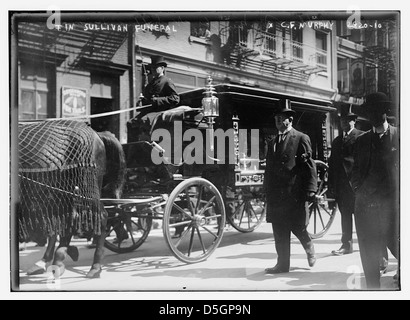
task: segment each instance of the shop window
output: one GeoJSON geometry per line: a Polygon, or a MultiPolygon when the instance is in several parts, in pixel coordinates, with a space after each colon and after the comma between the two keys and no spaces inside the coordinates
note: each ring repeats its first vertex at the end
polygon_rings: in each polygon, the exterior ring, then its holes
{"type": "Polygon", "coordinates": [[[232,32],[234,36],[234,38],[240,46],[245,47],[251,47],[251,43],[252,39],[248,39],[249,31],[251,30],[251,26],[245,23],[240,23],[242,24],[236,25],[232,28],[232,32]],[[250,40],[249,44],[248,40],[250,40]]]}
{"type": "Polygon", "coordinates": [[[338,20],[340,21],[336,21],[336,35],[343,38],[348,38],[351,34],[351,28],[350,30],[347,26],[347,20],[338,20]]]}
{"type": "Polygon", "coordinates": [[[166,75],[168,77],[172,80],[176,87],[178,92],[180,93],[185,91],[200,88],[204,88],[207,83],[207,77],[202,76],[193,74],[186,74],[172,70],[167,70],[166,75]]]}
{"type": "Polygon", "coordinates": [[[21,119],[35,119],[34,114],[34,101],[33,96],[34,98],[34,92],[32,91],[23,90],[21,93],[21,101],[19,110],[19,114],[21,119]]]}
{"type": "Polygon", "coordinates": [[[348,67],[349,63],[348,59],[344,59],[338,58],[338,68],[337,72],[338,80],[337,82],[338,86],[338,92],[342,94],[349,93],[350,89],[349,72],[349,71],[348,67]]]}
{"type": "Polygon", "coordinates": [[[317,31],[316,34],[316,48],[321,49],[319,50],[327,51],[327,34],[322,32],[317,31]]]}
{"type": "Polygon", "coordinates": [[[303,29],[295,29],[297,30],[292,30],[292,43],[291,41],[292,51],[293,57],[297,59],[296,60],[302,61],[303,59],[303,29]]]}
{"type": "Polygon", "coordinates": [[[361,29],[353,29],[351,32],[351,36],[349,38],[350,41],[360,44],[362,44],[364,39],[363,38],[363,34],[364,34],[361,29]]]}
{"type": "Polygon", "coordinates": [[[290,36],[289,29],[282,27],[281,35],[282,41],[282,51],[284,56],[288,54],[287,45],[288,41],[286,40],[289,39],[290,36]]]}
{"type": "Polygon", "coordinates": [[[183,85],[188,86],[194,87],[196,83],[195,82],[195,76],[191,75],[183,74],[177,72],[167,71],[167,77],[171,78],[174,83],[183,85]]]}
{"type": "Polygon", "coordinates": [[[191,36],[201,38],[209,38],[211,34],[210,29],[210,23],[208,22],[191,22],[191,28],[190,32],[191,36]]]}
{"type": "Polygon", "coordinates": [[[371,29],[365,29],[364,32],[364,39],[365,37],[363,44],[365,46],[374,46],[376,43],[377,42],[376,35],[379,31],[376,32],[373,28],[371,29]]]}
{"type": "Polygon", "coordinates": [[[273,25],[269,27],[266,34],[265,43],[265,49],[270,53],[274,54],[276,51],[276,24],[271,24],[273,25]]]}
{"type": "MultiPolygon", "coordinates": [[[[362,29],[359,29],[349,28],[346,20],[342,21],[337,21],[336,24],[336,35],[340,37],[356,43],[363,44],[364,38],[364,32],[362,32],[362,29]]],[[[366,22],[362,21],[363,25],[366,22]]]]}
{"type": "Polygon", "coordinates": [[[42,65],[31,61],[21,61],[19,64],[19,120],[30,120],[45,119],[52,115],[47,114],[53,110],[48,110],[48,98],[50,100],[48,84],[50,77],[51,71],[42,65]]]}
{"type": "Polygon", "coordinates": [[[42,119],[47,119],[47,93],[35,90],[21,90],[20,100],[19,115],[19,119],[23,120],[42,119]]]}
{"type": "Polygon", "coordinates": [[[321,31],[316,31],[316,47],[317,51],[316,56],[316,60],[317,64],[324,66],[327,66],[327,33],[319,32],[321,31]]]}
{"type": "MultiPolygon", "coordinates": [[[[207,78],[203,77],[197,77],[197,86],[200,87],[205,87],[208,83],[207,78]]],[[[215,84],[215,80],[213,83],[215,84]]]]}

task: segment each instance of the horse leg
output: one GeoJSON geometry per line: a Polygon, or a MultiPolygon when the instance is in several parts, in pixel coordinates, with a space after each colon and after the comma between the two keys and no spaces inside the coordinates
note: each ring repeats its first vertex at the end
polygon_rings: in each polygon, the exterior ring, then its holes
{"type": "Polygon", "coordinates": [[[58,276],[62,276],[65,271],[65,266],[63,262],[65,259],[67,255],[67,247],[58,247],[54,255],[54,260],[52,265],[58,268],[59,269],[58,276]]]}
{"type": "Polygon", "coordinates": [[[42,274],[46,272],[47,268],[47,263],[49,263],[52,261],[56,242],[57,241],[57,237],[55,234],[54,236],[48,237],[48,244],[45,252],[42,259],[38,261],[27,271],[27,275],[33,275],[42,274]]]}
{"type": "Polygon", "coordinates": [[[86,276],[88,278],[99,278],[102,271],[102,262],[104,255],[104,244],[106,232],[102,230],[101,235],[94,235],[97,245],[94,255],[93,264],[90,270],[86,276]]]}
{"type": "Polygon", "coordinates": [[[53,265],[59,268],[59,276],[63,275],[65,271],[65,266],[63,261],[64,261],[67,256],[67,255],[71,257],[73,261],[77,261],[79,256],[78,248],[74,246],[70,246],[70,243],[72,236],[70,233],[63,237],[60,237],[60,243],[54,255],[54,258],[53,265]]]}
{"type": "Polygon", "coordinates": [[[73,261],[78,261],[79,256],[79,252],[77,247],[75,246],[68,246],[67,250],[67,254],[70,256],[73,261]]]}
{"type": "Polygon", "coordinates": [[[93,264],[90,270],[85,277],[90,278],[99,278],[102,271],[102,262],[104,255],[104,244],[106,236],[106,229],[107,217],[108,215],[102,205],[103,214],[101,226],[101,234],[99,235],[94,235],[94,238],[97,245],[94,255],[93,264]]]}
{"type": "Polygon", "coordinates": [[[68,234],[68,235],[60,239],[60,243],[58,249],[61,247],[67,247],[67,253],[73,261],[78,261],[79,256],[79,252],[77,247],[75,246],[71,246],[70,244],[72,236],[72,234],[68,234]]]}

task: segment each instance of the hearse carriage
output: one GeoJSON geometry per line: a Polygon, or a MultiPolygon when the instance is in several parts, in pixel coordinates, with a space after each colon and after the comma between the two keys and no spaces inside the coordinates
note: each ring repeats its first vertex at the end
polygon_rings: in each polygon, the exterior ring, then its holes
{"type": "Polygon", "coordinates": [[[110,216],[106,247],[116,252],[128,252],[136,249],[145,241],[155,220],[161,220],[164,237],[170,249],[179,260],[190,263],[206,260],[220,243],[226,223],[241,232],[252,232],[264,221],[265,212],[263,183],[267,142],[277,135],[273,114],[283,100],[288,99],[293,110],[297,112],[294,121],[295,128],[309,135],[312,143],[313,157],[317,163],[319,183],[316,198],[310,205],[310,217],[309,232],[314,239],[323,236],[332,224],[336,210],[334,199],[327,198],[327,143],[326,114],[335,110],[329,101],[293,95],[285,95],[279,92],[235,84],[212,84],[210,78],[206,87],[182,93],[180,106],[169,112],[148,115],[146,120],[135,118],[128,123],[128,143],[123,145],[127,160],[127,180],[122,200],[103,199],[110,216]]]}

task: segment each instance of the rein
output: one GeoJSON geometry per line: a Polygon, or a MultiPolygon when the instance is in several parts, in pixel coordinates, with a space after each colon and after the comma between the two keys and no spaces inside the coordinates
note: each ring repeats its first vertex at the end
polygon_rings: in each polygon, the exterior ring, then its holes
{"type": "MultiPolygon", "coordinates": [[[[74,192],[71,192],[54,187],[51,186],[32,179],[20,174],[18,174],[18,176],[29,181],[44,187],[50,189],[73,196],[79,198],[87,200],[93,200],[92,198],[88,198],[84,196],[82,196],[74,192]]],[[[76,185],[75,190],[79,190],[79,189],[76,185]]]]}

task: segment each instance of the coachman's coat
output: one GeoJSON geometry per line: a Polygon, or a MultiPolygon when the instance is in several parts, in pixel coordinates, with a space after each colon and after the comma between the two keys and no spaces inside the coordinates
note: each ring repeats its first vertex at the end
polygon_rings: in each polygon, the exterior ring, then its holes
{"type": "Polygon", "coordinates": [[[158,112],[168,110],[177,106],[180,101],[180,98],[177,92],[174,83],[170,79],[165,76],[161,76],[153,79],[145,88],[144,91],[144,95],[145,99],[144,103],[152,103],[152,109],[150,109],[150,112],[158,112]]]}
{"type": "Polygon", "coordinates": [[[267,222],[284,224],[299,225],[307,225],[309,220],[309,216],[307,208],[306,196],[308,192],[316,192],[317,188],[317,175],[315,163],[311,157],[312,153],[310,138],[305,134],[298,131],[293,128],[286,135],[285,139],[281,144],[275,141],[271,141],[268,146],[264,185],[266,191],[267,209],[267,222]]]}
{"type": "Polygon", "coordinates": [[[142,101],[142,105],[152,104],[152,106],[141,111],[138,115],[127,122],[128,137],[127,138],[128,142],[132,142],[146,140],[150,140],[151,133],[155,127],[166,127],[169,123],[164,123],[161,116],[162,112],[175,108],[180,103],[180,98],[177,92],[174,84],[170,79],[163,75],[150,80],[152,81],[144,88],[143,93],[144,98],[142,101]]]}

